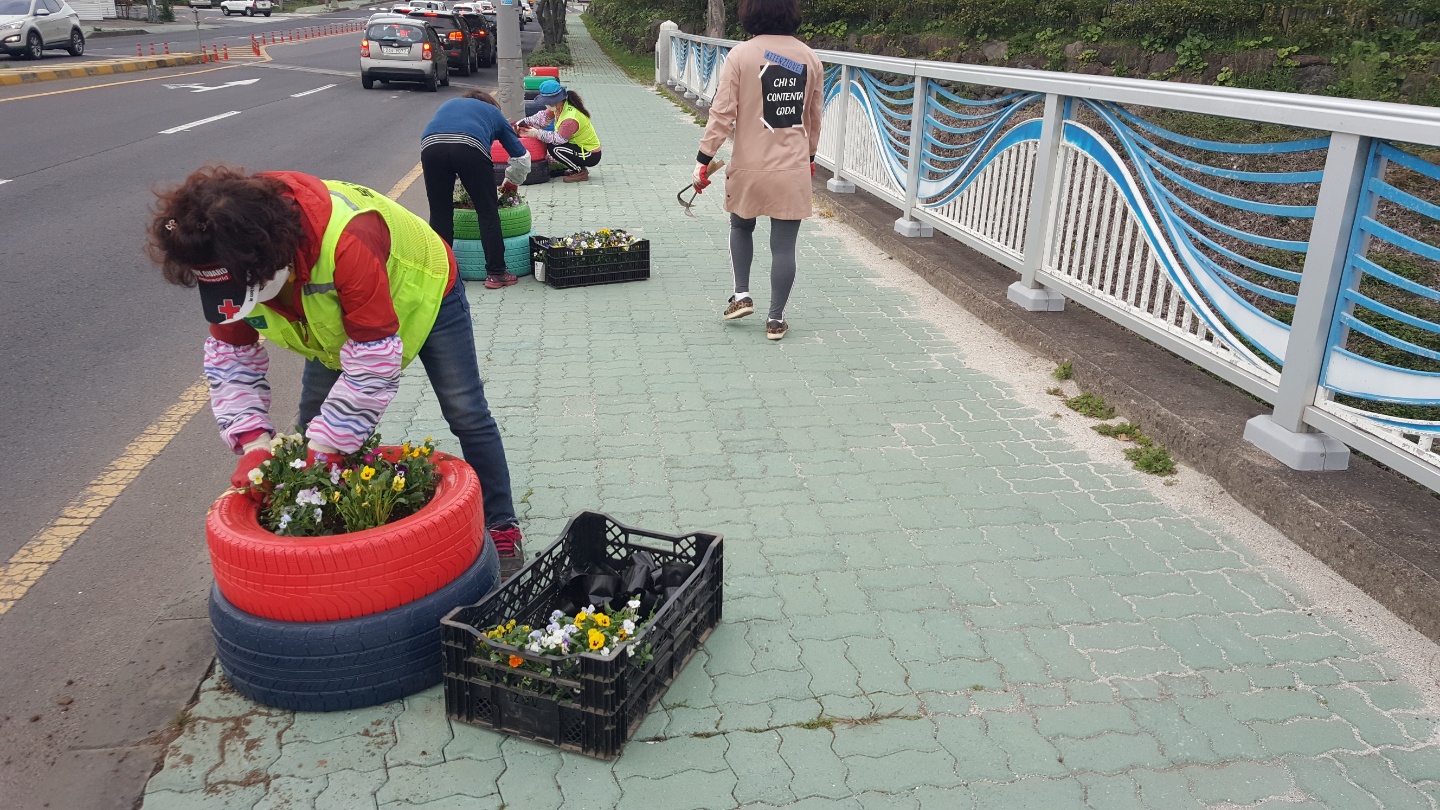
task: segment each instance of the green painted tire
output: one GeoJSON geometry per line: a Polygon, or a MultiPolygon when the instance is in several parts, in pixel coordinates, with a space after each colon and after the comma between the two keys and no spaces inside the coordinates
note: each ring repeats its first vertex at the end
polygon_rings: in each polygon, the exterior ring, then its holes
{"type": "Polygon", "coordinates": [[[478,240],[480,236],[476,210],[470,209],[460,209],[456,208],[453,215],[453,234],[456,239],[478,240]]]}
{"type": "Polygon", "coordinates": [[[528,231],[524,234],[505,239],[505,261],[508,271],[517,276],[530,275],[533,271],[533,266],[531,262],[530,241],[531,235],[528,231]]]}
{"type": "Polygon", "coordinates": [[[498,209],[502,234],[507,239],[527,234],[532,230],[532,218],[531,209],[527,202],[519,206],[498,209]]]}
{"type": "Polygon", "coordinates": [[[453,250],[456,258],[458,271],[461,278],[465,280],[483,280],[487,277],[486,262],[482,244],[478,239],[469,239],[455,238],[453,245],[453,250]]]}

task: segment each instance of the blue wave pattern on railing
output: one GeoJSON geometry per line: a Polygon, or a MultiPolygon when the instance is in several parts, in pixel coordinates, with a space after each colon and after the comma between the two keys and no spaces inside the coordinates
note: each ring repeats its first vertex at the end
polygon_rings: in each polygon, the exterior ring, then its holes
{"type": "MultiPolygon", "coordinates": [[[[1440,290],[1422,280],[1440,278],[1440,248],[1424,240],[1440,226],[1440,207],[1404,189],[1440,188],[1440,167],[1382,141],[1374,141],[1368,160],[1364,187],[1353,230],[1335,315],[1329,336],[1322,384],[1333,393],[1371,402],[1415,406],[1440,406],[1440,290]],[[1363,354],[1350,344],[1363,341],[1369,345],[1363,354]]],[[[1363,416],[1402,432],[1440,434],[1440,420],[1367,413],[1363,416]]],[[[1351,416],[1368,409],[1350,407],[1351,416]]]]}
{"type": "MultiPolygon", "coordinates": [[[[1385,142],[1381,131],[1359,140],[1372,148],[1349,246],[1317,392],[1311,353],[1290,344],[1294,310],[1314,292],[1306,261],[1323,281],[1339,234],[1313,235],[1322,180],[1334,196],[1352,171],[1334,154],[1324,118],[1334,105],[1307,106],[1277,95],[1273,105],[1296,104],[1299,121],[1245,111],[1270,102],[1251,91],[1236,91],[1242,135],[1219,140],[1194,135],[1211,127],[1202,119],[1230,120],[1221,101],[1178,105],[1179,112],[1117,99],[1114,86],[1088,93],[1047,91],[1062,113],[1053,132],[1041,122],[1041,91],[1007,91],[999,73],[920,62],[827,54],[823,85],[826,116],[817,158],[843,182],[852,182],[902,209],[896,229],[934,226],[1030,278],[1107,315],[1269,401],[1287,385],[1306,387],[1319,411],[1301,423],[1339,435],[1352,446],[1374,436],[1431,466],[1429,473],[1440,467],[1440,164],[1427,147],[1417,150],[1385,142]],[[1302,125],[1318,127],[1323,137],[1285,134],[1302,125]],[[1037,183],[1041,165],[1054,168],[1052,186],[1037,183]],[[1031,210],[1041,198],[1048,202],[1045,212],[1031,210]]],[[[713,69],[699,66],[709,52],[676,46],[670,72],[687,91],[703,99],[713,94],[713,69]]],[[[1338,127],[1337,148],[1350,149],[1357,135],[1346,125],[1338,127]]],[[[1395,115],[1387,110],[1359,110],[1356,115],[1395,115]]],[[[1426,118],[1397,116],[1403,127],[1426,118]]],[[[725,47],[714,48],[723,66],[725,47]]]]}
{"type": "Polygon", "coordinates": [[[1253,171],[1213,165],[1228,158],[1233,165],[1238,157],[1322,155],[1328,148],[1328,138],[1268,143],[1230,143],[1204,140],[1169,131],[1113,103],[1083,103],[1107,125],[1127,159],[1163,234],[1150,234],[1162,265],[1212,332],[1226,341],[1238,355],[1253,358],[1252,346],[1276,365],[1283,365],[1290,324],[1275,315],[1294,307],[1300,274],[1261,257],[1294,255],[1286,264],[1298,264],[1309,247],[1304,240],[1274,237],[1233,223],[1259,219],[1261,224],[1301,220],[1306,234],[1315,214],[1315,206],[1270,202],[1219,190],[1212,185],[1240,186],[1249,193],[1269,187],[1313,185],[1317,192],[1321,171],[1253,171]],[[1211,157],[1212,162],[1176,154],[1182,150],[1211,157]]]}

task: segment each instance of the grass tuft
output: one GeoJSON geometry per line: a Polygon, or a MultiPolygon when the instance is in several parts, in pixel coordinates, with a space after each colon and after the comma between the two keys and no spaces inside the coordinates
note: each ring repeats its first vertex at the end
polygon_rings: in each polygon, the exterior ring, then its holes
{"type": "Polygon", "coordinates": [[[1066,361],[1055,368],[1051,375],[1056,379],[1063,381],[1071,379],[1073,375],[1073,370],[1071,361],[1066,361]]]}
{"type": "Polygon", "coordinates": [[[1112,419],[1115,415],[1115,409],[1111,406],[1107,405],[1102,398],[1096,395],[1087,392],[1065,400],[1066,406],[1083,415],[1098,419],[1112,419]]]}

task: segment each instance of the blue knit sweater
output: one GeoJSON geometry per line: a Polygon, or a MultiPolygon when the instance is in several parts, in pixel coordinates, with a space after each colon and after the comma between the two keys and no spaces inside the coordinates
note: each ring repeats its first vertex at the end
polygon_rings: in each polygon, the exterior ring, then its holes
{"type": "Polygon", "coordinates": [[[422,134],[422,139],[435,135],[466,135],[484,145],[484,150],[488,155],[490,143],[499,140],[510,155],[518,157],[526,154],[526,150],[500,110],[487,102],[470,98],[455,98],[446,101],[438,108],[422,134]]]}

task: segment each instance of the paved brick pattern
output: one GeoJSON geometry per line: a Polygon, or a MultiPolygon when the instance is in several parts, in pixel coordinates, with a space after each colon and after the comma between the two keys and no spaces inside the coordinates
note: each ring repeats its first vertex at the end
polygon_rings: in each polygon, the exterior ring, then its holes
{"type": "MultiPolygon", "coordinates": [[[[566,73],[594,111],[606,154],[591,183],[529,188],[540,232],[628,226],[653,239],[655,279],[642,283],[556,292],[528,281],[500,292],[470,288],[488,393],[503,427],[527,537],[538,548],[577,510],[597,507],[631,524],[659,530],[719,530],[727,536],[726,618],[616,763],[601,763],[446,721],[439,689],[368,711],[300,716],[249,705],[212,677],[187,728],[150,784],[144,808],[657,808],[1096,808],[1433,808],[1440,797],[1437,715],[1380,650],[1303,596],[1214,523],[1163,506],[1130,471],[1095,463],[995,381],[966,368],[966,350],[907,312],[907,300],[816,227],[801,229],[801,276],[783,343],[765,342],[760,317],[725,325],[718,318],[728,287],[724,213],[709,195],[701,219],[681,218],[672,196],[688,179],[698,128],[673,105],[619,75],[572,20],[578,67],[566,73]]],[[[390,437],[449,436],[420,374],[411,372],[382,429],[390,437]]]]}

